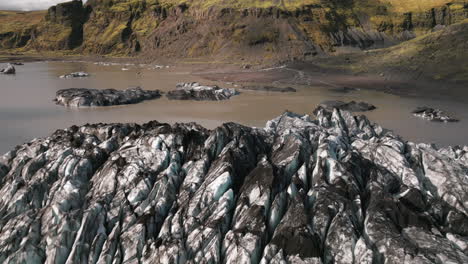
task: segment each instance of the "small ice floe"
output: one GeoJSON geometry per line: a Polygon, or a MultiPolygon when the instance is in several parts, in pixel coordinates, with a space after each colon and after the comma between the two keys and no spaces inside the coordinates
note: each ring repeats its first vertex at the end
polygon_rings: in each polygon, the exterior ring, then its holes
{"type": "Polygon", "coordinates": [[[12,64],[8,64],[6,68],[0,70],[0,73],[7,74],[14,74],[16,73],[16,69],[15,68],[12,64]]]}
{"type": "Polygon", "coordinates": [[[202,100],[214,101],[227,100],[234,96],[240,94],[237,90],[230,88],[222,88],[215,85],[213,86],[207,86],[201,85],[195,81],[191,83],[180,83],[176,85],[177,90],[169,91],[166,96],[171,100],[189,100],[204,101],[202,100]]]}
{"type": "Polygon", "coordinates": [[[270,71],[280,69],[284,69],[288,66],[284,65],[280,65],[282,66],[267,68],[259,70],[262,71],[270,71]]]}
{"type": "Polygon", "coordinates": [[[106,62],[96,62],[93,64],[97,65],[104,66],[111,66],[111,64],[106,62]]]}
{"type": "Polygon", "coordinates": [[[73,72],[75,73],[66,74],[59,77],[62,78],[66,79],[70,78],[80,78],[89,77],[90,75],[89,73],[83,72],[73,72]]]}
{"type": "Polygon", "coordinates": [[[455,118],[454,118],[445,112],[441,110],[423,106],[424,107],[419,107],[415,109],[412,113],[413,113],[413,115],[426,120],[436,122],[446,122],[444,123],[451,122],[459,122],[459,120],[455,118]]]}
{"type": "Polygon", "coordinates": [[[154,65],[148,69],[154,70],[159,69],[170,68],[170,66],[164,65],[154,65]]]}

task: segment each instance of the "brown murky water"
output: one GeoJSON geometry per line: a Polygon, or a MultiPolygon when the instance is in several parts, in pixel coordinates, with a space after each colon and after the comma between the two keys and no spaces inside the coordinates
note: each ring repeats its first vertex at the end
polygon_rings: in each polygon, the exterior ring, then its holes
{"type": "Polygon", "coordinates": [[[166,91],[174,89],[176,82],[199,81],[204,84],[216,84],[226,87],[234,87],[228,84],[204,81],[190,74],[190,68],[181,66],[159,69],[151,69],[147,66],[129,66],[115,65],[107,66],[90,63],[72,62],[36,62],[17,67],[17,74],[13,76],[0,75],[0,153],[6,152],[16,145],[26,142],[36,137],[44,137],[57,129],[77,125],[100,122],[132,122],[141,123],[153,120],[170,123],[181,122],[197,122],[208,128],[213,128],[225,122],[231,121],[252,126],[263,127],[266,121],[276,117],[286,110],[310,114],[316,105],[323,100],[362,100],[376,105],[378,109],[366,114],[371,120],[402,135],[405,139],[417,142],[437,143],[439,145],[468,145],[468,105],[454,102],[400,97],[373,91],[359,91],[347,94],[333,92],[324,87],[296,87],[299,92],[290,94],[258,92],[244,92],[228,101],[214,102],[170,101],[165,97],[139,104],[104,108],[70,109],[55,105],[52,101],[57,90],[65,88],[111,88],[122,89],[132,86],[140,86],[146,89],[158,89],[166,91]],[[424,105],[440,108],[456,115],[462,122],[449,124],[433,123],[418,119],[410,114],[415,107],[424,105]],[[59,79],[58,76],[75,71],[85,71],[92,74],[91,78],[75,79],[59,79]],[[122,68],[130,69],[123,72],[122,68]]]}

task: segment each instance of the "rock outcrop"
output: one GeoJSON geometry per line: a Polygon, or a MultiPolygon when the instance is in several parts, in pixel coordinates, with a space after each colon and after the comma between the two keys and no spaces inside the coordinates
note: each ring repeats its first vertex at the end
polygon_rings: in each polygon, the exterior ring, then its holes
{"type": "Polygon", "coordinates": [[[415,116],[416,116],[429,121],[440,122],[458,122],[459,120],[452,117],[443,111],[439,109],[436,109],[428,107],[419,107],[412,112],[415,116]]]}
{"type": "Polygon", "coordinates": [[[222,88],[215,85],[213,86],[205,86],[195,82],[193,83],[181,83],[177,84],[177,89],[167,93],[167,97],[171,100],[180,100],[213,101],[227,100],[234,96],[239,94],[235,89],[227,88],[222,88]]]}
{"type": "Polygon", "coordinates": [[[438,148],[432,145],[407,142],[365,118],[335,109],[332,113],[319,110],[316,121],[304,116],[287,113],[267,123],[266,129],[259,129],[228,123],[213,130],[207,130],[195,124],[162,124],[155,121],[143,125],[129,124],[96,124],[59,130],[47,138],[37,139],[16,148],[0,158],[0,231],[0,262],[5,263],[467,263],[468,223],[468,147],[438,148]]]}
{"type": "Polygon", "coordinates": [[[73,73],[62,75],[59,77],[62,78],[66,79],[71,78],[80,78],[89,77],[90,75],[89,73],[83,72],[73,72],[73,73]]]}
{"type": "Polygon", "coordinates": [[[100,89],[77,88],[64,89],[57,91],[54,101],[59,105],[70,107],[86,107],[109,106],[131,104],[135,104],[147,100],[159,98],[161,94],[159,90],[144,90],[139,87],[135,87],[122,90],[108,89],[98,90],[100,89]]]}
{"type": "Polygon", "coordinates": [[[336,101],[330,100],[332,101],[324,101],[320,103],[318,107],[314,110],[314,114],[316,114],[320,109],[324,109],[328,111],[333,111],[334,107],[335,108],[346,111],[355,112],[363,112],[375,110],[377,108],[373,105],[365,102],[358,102],[352,101],[350,102],[336,101]]]}
{"type": "Polygon", "coordinates": [[[91,8],[83,6],[83,2],[80,0],[74,0],[67,2],[58,4],[49,8],[43,22],[36,27],[32,38],[30,44],[34,49],[43,50],[72,50],[82,45],[84,41],[83,37],[84,25],[88,18],[91,8]]]}
{"type": "Polygon", "coordinates": [[[16,69],[15,68],[12,64],[8,64],[6,68],[0,70],[0,73],[7,74],[14,74],[16,73],[16,69]]]}
{"type": "Polygon", "coordinates": [[[285,93],[292,92],[296,92],[298,91],[294,88],[290,87],[284,87],[266,86],[243,86],[242,89],[246,90],[255,91],[274,92],[280,92],[285,93]]]}

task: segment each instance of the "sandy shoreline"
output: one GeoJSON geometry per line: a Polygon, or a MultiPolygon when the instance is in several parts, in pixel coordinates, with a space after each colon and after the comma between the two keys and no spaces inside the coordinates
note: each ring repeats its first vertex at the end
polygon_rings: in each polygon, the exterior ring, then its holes
{"type": "Polygon", "coordinates": [[[200,71],[194,73],[204,78],[212,81],[241,82],[271,83],[279,85],[302,85],[314,87],[319,86],[332,89],[338,89],[346,87],[365,90],[379,91],[390,94],[406,97],[417,97],[421,98],[451,100],[459,102],[468,103],[468,87],[462,84],[458,84],[451,82],[447,82],[428,80],[414,80],[395,77],[391,78],[375,74],[355,74],[343,71],[327,70],[318,67],[312,64],[303,63],[301,64],[292,64],[274,68],[267,70],[248,70],[226,71],[214,70],[216,71],[200,71]]]}

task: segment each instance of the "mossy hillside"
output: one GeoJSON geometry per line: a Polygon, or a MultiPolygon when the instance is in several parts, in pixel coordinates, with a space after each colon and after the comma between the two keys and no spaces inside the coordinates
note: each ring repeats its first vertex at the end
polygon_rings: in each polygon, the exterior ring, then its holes
{"type": "MultiPolygon", "coordinates": [[[[235,57],[252,58],[260,56],[264,59],[293,59],[315,54],[318,48],[326,52],[334,52],[337,41],[332,34],[339,35],[351,28],[363,31],[363,36],[368,31],[378,31],[397,38],[405,31],[410,31],[425,35],[433,27],[432,22],[418,22],[418,20],[435,20],[426,14],[432,10],[419,11],[426,8],[436,8],[447,7],[440,2],[408,6],[410,12],[417,12],[410,16],[406,13],[399,12],[399,6],[405,2],[363,0],[263,1],[184,1],[104,0],[95,4],[88,2],[93,8],[93,15],[86,25],[83,50],[88,53],[110,54],[115,56],[137,54],[141,49],[154,56],[180,56],[187,57],[208,56],[217,54],[227,61],[235,57]],[[182,14],[178,13],[178,18],[169,18],[172,22],[165,21],[167,16],[171,16],[181,4],[187,11],[182,14]],[[212,10],[209,16],[201,19],[197,18],[199,10],[212,10]],[[235,10],[230,16],[222,15],[225,8],[235,10]],[[251,10],[248,17],[244,17],[245,10],[251,10]],[[165,23],[164,28],[159,28],[160,23],[165,23]],[[275,13],[274,9],[280,10],[279,15],[275,13]],[[150,50],[162,50],[154,53],[150,50]]],[[[350,44],[365,48],[372,46],[372,41],[364,39],[350,44]]],[[[452,21],[436,21],[442,24],[452,21]]]]}
{"type": "Polygon", "coordinates": [[[340,55],[317,61],[318,66],[327,69],[334,70],[349,71],[355,74],[376,74],[381,75],[385,78],[391,78],[428,79],[455,82],[464,84],[468,84],[468,46],[468,19],[446,27],[434,32],[427,34],[388,48],[374,50],[363,53],[357,53],[340,55]]]}
{"type": "Polygon", "coordinates": [[[21,29],[34,26],[40,22],[44,17],[46,13],[45,11],[24,12],[14,11],[0,11],[0,33],[11,32],[21,29]]]}
{"type": "Polygon", "coordinates": [[[462,0],[407,0],[241,0],[237,1],[217,0],[89,0],[84,8],[89,13],[82,27],[72,27],[72,32],[65,28],[66,23],[46,20],[37,24],[36,38],[30,41],[28,47],[39,50],[50,49],[72,49],[75,53],[96,54],[106,54],[117,56],[141,54],[145,56],[153,54],[173,56],[202,56],[219,53],[232,55],[245,53],[249,56],[275,57],[278,52],[291,53],[279,55],[283,59],[301,58],[308,54],[316,54],[316,48],[326,52],[333,52],[341,45],[349,45],[361,48],[375,48],[373,36],[377,32],[386,39],[393,39],[387,46],[414,36],[426,34],[437,24],[447,25],[462,20],[468,15],[467,7],[462,0]],[[68,34],[50,34],[62,30],[68,34]],[[355,33],[349,33],[351,28],[355,33]]]}
{"type": "Polygon", "coordinates": [[[29,43],[30,47],[36,50],[60,50],[67,49],[70,35],[71,35],[72,29],[71,27],[67,27],[63,25],[48,22],[44,22],[36,29],[42,33],[38,34],[30,44],[29,43]]]}
{"type": "Polygon", "coordinates": [[[338,5],[347,6],[352,5],[357,8],[363,5],[372,6],[385,6],[392,12],[402,13],[415,12],[423,12],[432,8],[440,7],[450,3],[458,3],[463,5],[463,0],[381,0],[358,0],[356,1],[350,0],[278,0],[160,0],[161,3],[172,5],[176,5],[185,4],[198,9],[219,8],[232,8],[239,9],[262,8],[269,8],[274,7],[289,11],[294,11],[302,8],[306,6],[340,6],[338,5]]]}
{"type": "MultiPolygon", "coordinates": [[[[167,0],[160,0],[166,3],[187,5],[192,9],[220,9],[227,8],[236,10],[269,9],[279,9],[296,18],[294,22],[307,37],[307,38],[326,51],[331,52],[335,51],[335,46],[342,42],[358,46],[362,48],[368,48],[373,46],[373,40],[355,40],[353,36],[347,39],[336,40],[336,36],[340,36],[351,28],[362,32],[361,36],[369,33],[380,32],[385,34],[381,38],[392,38],[396,41],[406,40],[412,36],[425,34],[431,31],[434,26],[438,24],[446,25],[460,21],[468,16],[468,9],[462,0],[431,0],[427,1],[415,0],[404,1],[400,0],[349,0],[345,1],[337,0],[272,0],[268,1],[253,0],[241,1],[211,0],[205,1],[195,0],[189,1],[167,0]]],[[[237,35],[244,33],[236,30],[237,35]]],[[[300,38],[298,35],[291,38],[300,38]]]]}
{"type": "Polygon", "coordinates": [[[378,64],[382,67],[391,67],[401,69],[407,69],[416,73],[420,73],[436,80],[449,80],[459,82],[468,83],[468,19],[450,26],[444,29],[422,36],[416,38],[399,45],[380,51],[379,52],[379,61],[370,60],[369,64],[378,64]]]}
{"type": "Polygon", "coordinates": [[[4,11],[0,11],[0,47],[6,49],[25,46],[31,38],[31,34],[36,25],[43,19],[46,12],[42,11],[28,12],[4,11]]]}
{"type": "Polygon", "coordinates": [[[87,23],[84,25],[84,38],[86,41],[82,48],[85,53],[92,53],[122,55],[131,54],[139,51],[141,48],[140,42],[147,37],[150,32],[157,28],[159,20],[156,15],[163,7],[157,0],[134,0],[128,1],[104,0],[102,1],[88,1],[88,5],[92,8],[92,12],[87,23]]]}

